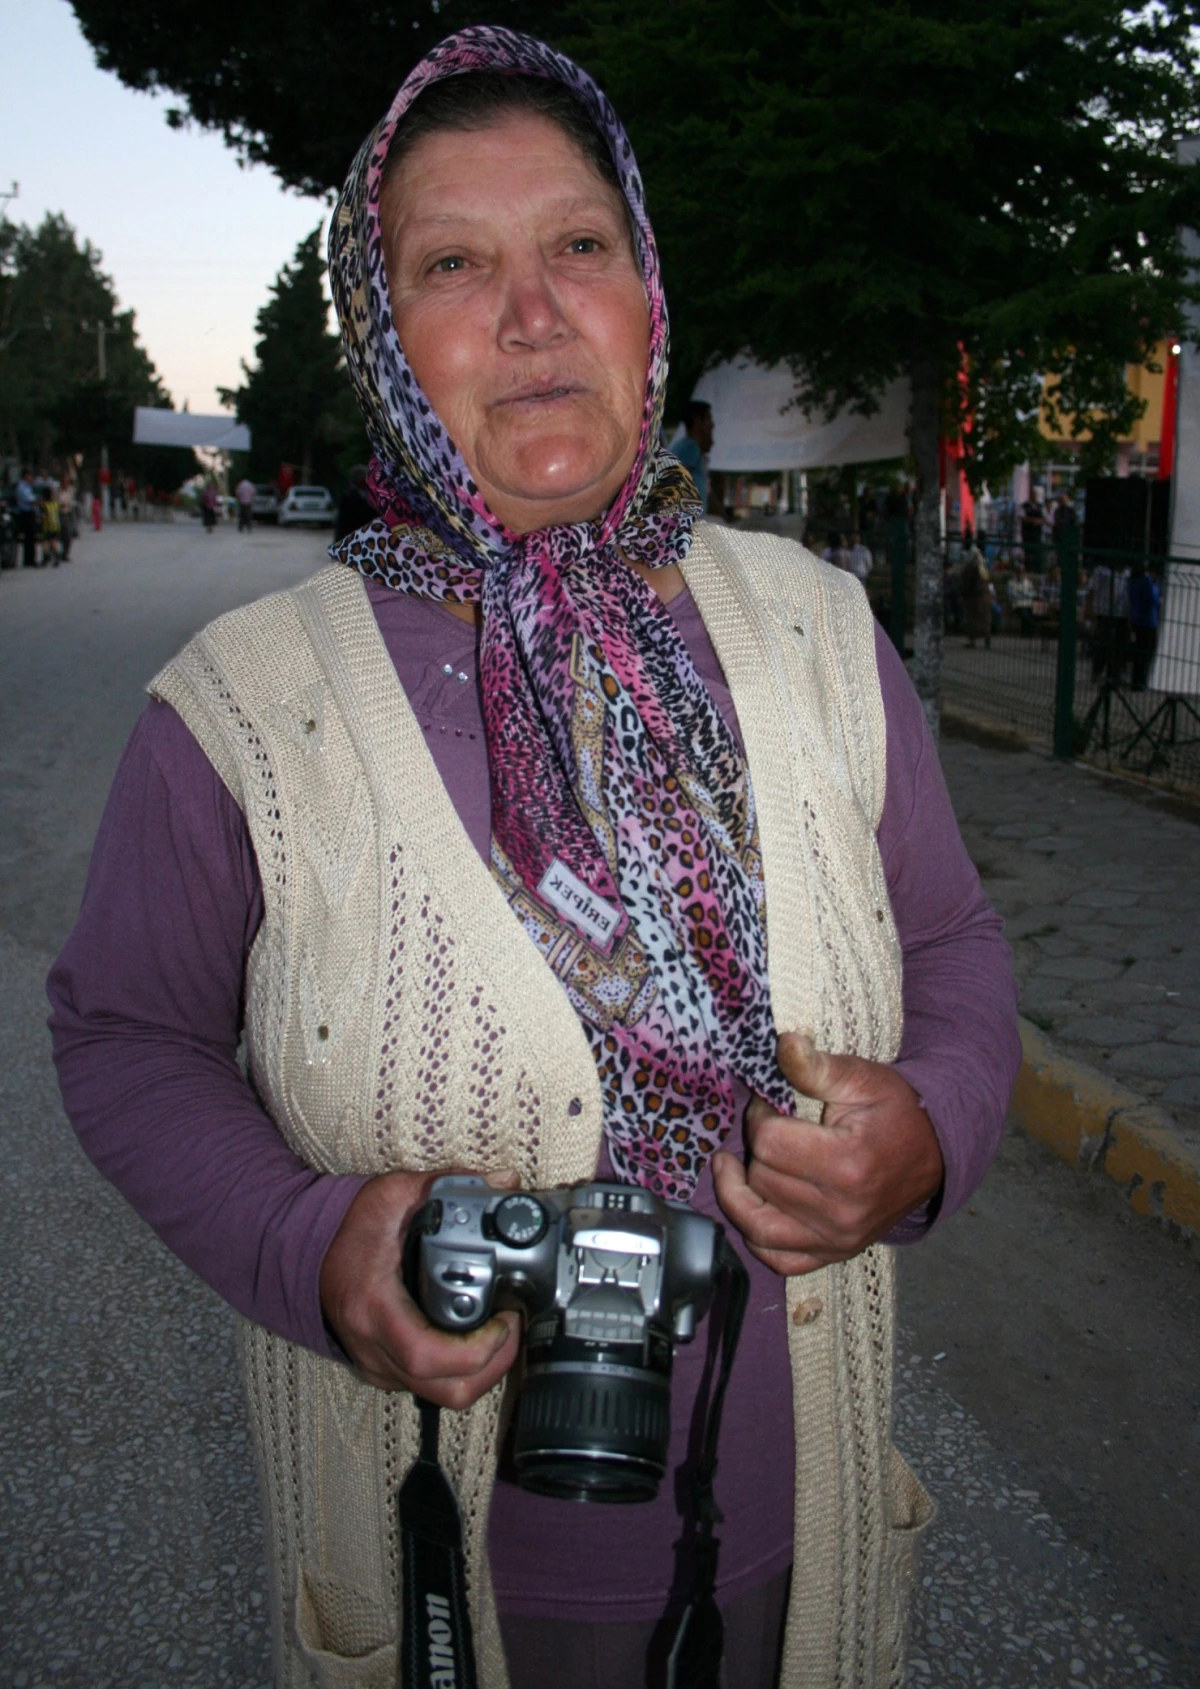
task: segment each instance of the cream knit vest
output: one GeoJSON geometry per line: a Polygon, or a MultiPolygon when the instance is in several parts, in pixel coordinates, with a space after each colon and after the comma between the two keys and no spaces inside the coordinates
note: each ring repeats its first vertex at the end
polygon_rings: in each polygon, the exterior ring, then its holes
{"type": "MultiPolygon", "coordinates": [[[[591,1177],[603,1132],[598,1077],[582,1030],[557,981],[527,938],[459,822],[378,632],[360,577],[329,567],[304,584],[218,619],[160,673],[150,690],[180,713],[247,817],[263,884],[265,915],[247,967],[247,1036],[252,1083],[288,1143],[313,1167],[334,1172],[448,1168],[515,1169],[530,1189],[591,1177]]],[[[869,608],[858,584],[790,543],[700,524],[684,571],[732,689],[756,789],[767,892],[770,980],[777,1027],[812,1029],[821,1048],[892,1060],[901,1032],[901,957],[875,837],[884,797],[886,739],[869,608]]],[[[890,1252],[876,1246],[852,1262],[786,1283],[796,1422],[796,1554],[782,1682],[786,1689],[899,1689],[916,1540],[931,1514],[927,1498],[890,1444],[894,1282],[890,1252]]],[[[363,1386],[351,1371],[247,1323],[243,1356],[267,1510],[278,1689],[390,1689],[395,1680],[398,1598],[395,1492],[418,1449],[417,1419],[409,1397],[363,1386]]],[[[487,1567],[486,1532],[503,1394],[501,1386],[468,1412],[442,1414],[442,1460],[460,1498],[482,1689],[506,1689],[507,1676],[487,1567]]]]}

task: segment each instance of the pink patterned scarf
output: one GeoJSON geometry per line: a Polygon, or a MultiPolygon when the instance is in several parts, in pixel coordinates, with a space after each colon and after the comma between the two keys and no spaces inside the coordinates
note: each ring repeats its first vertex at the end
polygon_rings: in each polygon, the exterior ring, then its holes
{"type": "Polygon", "coordinates": [[[790,1110],[790,1090],[778,1071],[767,975],[764,895],[753,794],[745,762],[658,596],[625,558],[661,567],[685,558],[698,508],[687,474],[658,444],[666,381],[668,330],[656,249],[632,148],[607,99],[581,69],[542,43],[496,27],[475,27],[446,39],[417,66],[357,156],[337,205],[330,233],[330,275],[350,368],[375,452],[368,486],[381,518],[334,547],[334,557],[395,589],[444,602],[482,601],[481,680],[491,785],[492,871],[525,930],[558,977],[585,1027],[597,1062],[610,1157],[620,1176],[686,1201],[708,1159],[732,1127],[734,1077],[790,1110]],[[551,77],[569,87],[610,147],[635,228],[650,312],[650,344],[639,450],[629,477],[611,507],[597,519],[514,536],[493,516],[408,366],[391,320],[379,214],[381,180],[394,127],[424,86],[475,69],[551,77]]]}

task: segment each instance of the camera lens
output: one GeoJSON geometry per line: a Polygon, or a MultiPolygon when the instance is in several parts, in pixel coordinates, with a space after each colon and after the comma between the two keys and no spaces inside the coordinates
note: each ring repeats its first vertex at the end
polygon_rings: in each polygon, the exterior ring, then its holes
{"type": "Polygon", "coordinates": [[[670,1428],[669,1384],[671,1344],[653,1342],[650,1366],[629,1366],[627,1351],[620,1356],[559,1334],[546,1344],[530,1344],[528,1368],[516,1411],[513,1445],[514,1462],[521,1487],[540,1494],[568,1499],[623,1503],[653,1500],[666,1470],[670,1428]]]}

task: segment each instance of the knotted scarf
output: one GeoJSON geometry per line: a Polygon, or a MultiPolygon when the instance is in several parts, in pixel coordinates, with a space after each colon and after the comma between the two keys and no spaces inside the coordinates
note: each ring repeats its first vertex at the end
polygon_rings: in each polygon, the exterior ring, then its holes
{"type": "Polygon", "coordinates": [[[482,602],[480,674],[491,788],[491,869],[516,916],[561,982],[582,1021],[598,1066],[609,1155],[618,1175],[667,1197],[686,1200],[710,1156],[732,1127],[734,1076],[789,1110],[791,1093],[778,1070],[767,978],[764,894],[753,795],[744,759],[656,593],[625,559],[662,567],[685,558],[698,508],[689,477],[658,444],[667,375],[668,328],[658,258],[633,149],[608,100],[584,72],[540,41],[483,25],[445,39],[415,68],[358,154],[336,206],[330,232],[329,271],[349,366],[375,454],[367,483],[380,518],[333,548],[336,559],[397,590],[442,602],[482,602]],[[650,340],[639,448],[629,477],[609,509],[594,520],[514,535],[494,517],[407,363],[392,321],[380,220],[381,189],[388,149],[398,121],[431,81],[479,70],[548,77],[568,86],[609,146],[633,223],[650,313],[650,340]]]}

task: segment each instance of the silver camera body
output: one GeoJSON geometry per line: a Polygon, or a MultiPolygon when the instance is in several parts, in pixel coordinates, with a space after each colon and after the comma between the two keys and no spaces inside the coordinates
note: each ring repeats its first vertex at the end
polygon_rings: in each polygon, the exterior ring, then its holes
{"type": "Polygon", "coordinates": [[[669,1428],[669,1382],[674,1344],[690,1341],[711,1303],[718,1281],[721,1228],[705,1216],[634,1186],[601,1181],[545,1191],[505,1193],[470,1175],[438,1178],[410,1230],[411,1278],[418,1303],[433,1324],[455,1333],[475,1330],[499,1309],[520,1309],[526,1317],[526,1372],[514,1425],[514,1456],[520,1483],[541,1493],[610,1501],[650,1499],[665,1471],[669,1428]]]}

